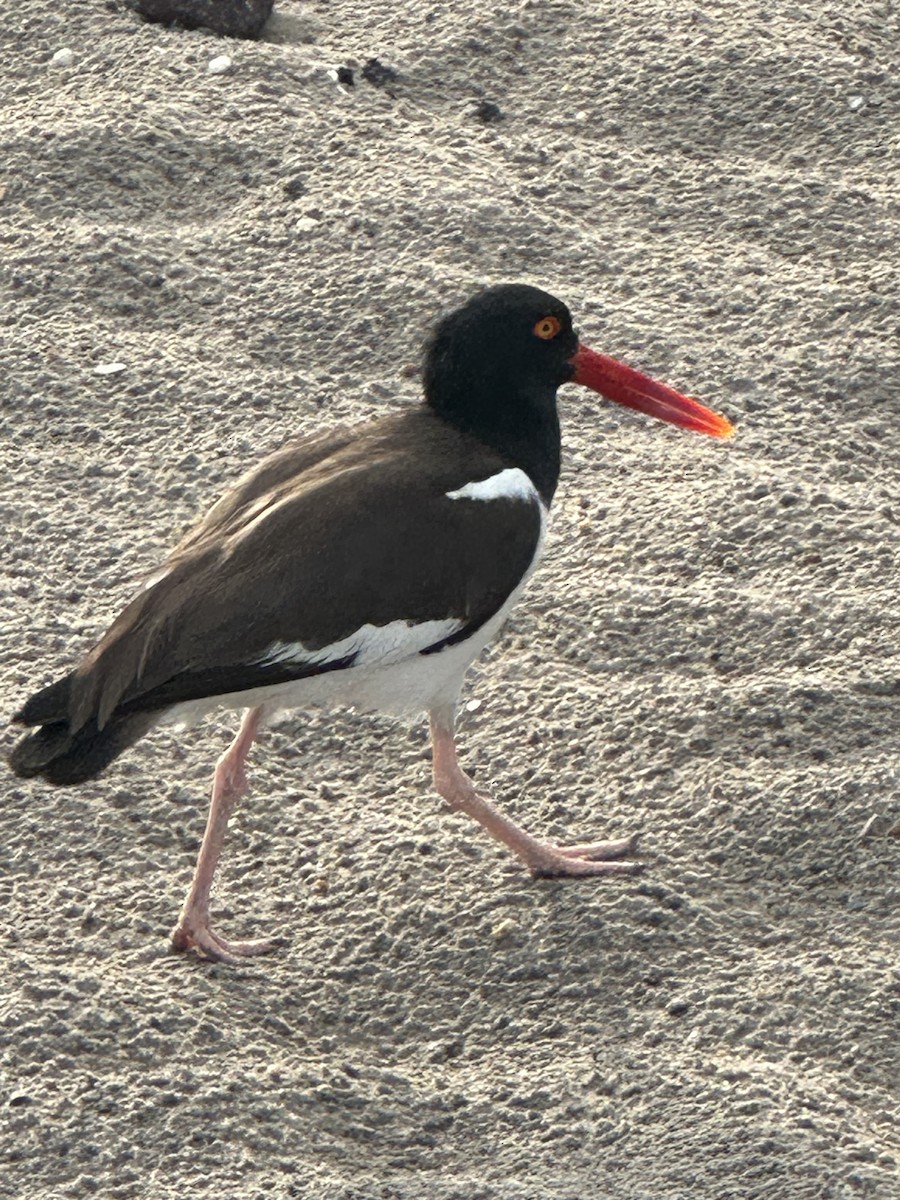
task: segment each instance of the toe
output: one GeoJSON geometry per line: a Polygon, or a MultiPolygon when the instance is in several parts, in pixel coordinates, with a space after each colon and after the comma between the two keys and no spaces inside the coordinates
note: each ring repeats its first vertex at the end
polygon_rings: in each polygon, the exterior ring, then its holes
{"type": "Polygon", "coordinates": [[[604,860],[615,859],[628,856],[636,852],[640,834],[636,833],[627,838],[603,842],[565,847],[559,847],[558,852],[569,858],[595,860],[604,860]]]}
{"type": "Polygon", "coordinates": [[[635,875],[644,871],[644,864],[570,857],[560,851],[549,850],[547,856],[531,866],[532,874],[539,878],[578,877],[609,875],[635,875]]]}
{"type": "Polygon", "coordinates": [[[220,936],[212,930],[207,922],[191,922],[184,919],[173,930],[171,937],[172,946],[178,952],[194,950],[201,956],[213,961],[228,963],[232,965],[239,964],[243,958],[266,953],[274,948],[273,942],[265,939],[230,942],[220,936]]]}
{"type": "Polygon", "coordinates": [[[275,944],[270,939],[260,939],[230,942],[212,934],[220,950],[236,958],[254,956],[268,953],[275,949],[275,944]]]}

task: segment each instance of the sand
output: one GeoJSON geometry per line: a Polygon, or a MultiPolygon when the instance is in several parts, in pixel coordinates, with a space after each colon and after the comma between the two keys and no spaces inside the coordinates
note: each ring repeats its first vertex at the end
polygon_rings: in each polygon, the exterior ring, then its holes
{"type": "Polygon", "coordinates": [[[22,0],[2,13],[2,333],[3,711],[74,663],[176,536],[248,466],[290,434],[416,402],[419,340],[435,315],[488,281],[528,280],[567,300],[587,341],[701,397],[739,425],[727,445],[653,423],[570,386],[560,394],[566,460],[545,560],[505,633],[471,672],[460,733],[463,762],[514,818],[538,834],[576,841],[642,830],[646,875],[629,881],[539,882],[431,792],[426,729],[358,715],[293,715],[264,735],[252,758],[252,789],[229,834],[214,908],[225,936],[279,935],[279,952],[236,969],[170,953],[168,942],[203,830],[210,770],[235,724],[227,712],[186,734],[158,730],[96,782],[63,793],[3,776],[0,851],[3,1053],[0,1196],[404,1200],[838,1200],[900,1197],[898,879],[900,634],[897,598],[900,330],[897,272],[900,19],[894,3],[542,2],[484,5],[281,0],[262,42],[238,42],[147,25],[112,0],[22,0]],[[377,88],[358,69],[374,56],[401,77],[377,88]],[[356,69],[353,89],[334,82],[338,66],[356,69]],[[221,53],[233,60],[223,75],[206,68],[221,53]]]}

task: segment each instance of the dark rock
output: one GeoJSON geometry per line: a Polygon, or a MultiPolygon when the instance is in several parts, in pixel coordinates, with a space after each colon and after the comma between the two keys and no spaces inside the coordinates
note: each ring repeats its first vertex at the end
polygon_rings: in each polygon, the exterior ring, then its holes
{"type": "Polygon", "coordinates": [[[289,198],[294,199],[304,195],[307,190],[305,180],[299,176],[294,176],[284,181],[283,185],[283,191],[289,198]]]}
{"type": "Polygon", "coordinates": [[[690,1006],[689,1002],[683,999],[673,999],[666,1007],[666,1011],[669,1016],[678,1017],[685,1015],[690,1010],[690,1006]]]}
{"type": "Polygon", "coordinates": [[[176,23],[188,29],[205,27],[220,35],[233,37],[252,38],[259,34],[271,14],[274,0],[124,0],[128,6],[150,21],[165,23],[176,23]]]}
{"type": "Polygon", "coordinates": [[[376,58],[370,58],[361,70],[362,77],[373,86],[380,87],[399,78],[399,74],[395,69],[383,64],[376,58]]]}
{"type": "Polygon", "coordinates": [[[353,87],[355,84],[354,73],[351,67],[343,66],[337,68],[337,82],[346,86],[353,87]]]}
{"type": "Polygon", "coordinates": [[[505,115],[501,109],[496,103],[483,99],[476,104],[475,113],[476,118],[485,123],[490,123],[499,121],[504,119],[505,115]]]}

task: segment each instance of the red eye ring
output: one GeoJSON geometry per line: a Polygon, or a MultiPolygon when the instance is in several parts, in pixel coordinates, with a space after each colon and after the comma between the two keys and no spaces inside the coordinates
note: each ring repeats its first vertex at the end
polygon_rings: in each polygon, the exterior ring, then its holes
{"type": "Polygon", "coordinates": [[[556,336],[560,331],[561,327],[560,321],[554,316],[545,316],[535,323],[533,329],[533,333],[538,337],[544,340],[549,340],[556,336]]]}

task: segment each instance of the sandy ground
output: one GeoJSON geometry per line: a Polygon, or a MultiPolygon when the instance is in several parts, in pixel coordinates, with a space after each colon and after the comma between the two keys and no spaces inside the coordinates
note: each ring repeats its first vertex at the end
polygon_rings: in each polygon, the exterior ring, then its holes
{"type": "Polygon", "coordinates": [[[65,793],[2,778],[2,1059],[0,1195],[20,1197],[321,1197],[327,1200],[714,1200],[899,1198],[900,986],[897,842],[900,640],[896,577],[900,496],[897,128],[900,21],[894,3],[540,2],[507,5],[281,1],[263,42],[239,43],[145,25],[111,0],[24,0],[1,15],[3,343],[3,711],[74,662],[177,535],[244,467],[292,433],[416,401],[419,338],[435,314],[486,281],[529,280],[568,300],[588,341],[702,397],[740,425],[727,445],[654,424],[571,387],[561,393],[566,463],[546,559],[505,634],[472,672],[462,727],[463,760],[514,816],[536,832],[573,840],[645,830],[646,876],[628,882],[538,883],[430,792],[426,730],[350,714],[290,717],[254,751],[253,787],[227,842],[215,913],[225,935],[280,934],[280,952],[237,970],[171,954],[167,944],[202,832],[210,767],[230,736],[232,713],[181,736],[159,730],[96,782],[65,793]],[[328,72],[375,56],[401,73],[393,86],[340,89],[328,72]],[[499,105],[503,121],[480,120],[478,101],[499,105]],[[225,51],[233,69],[215,77],[206,64],[225,51]]]}

